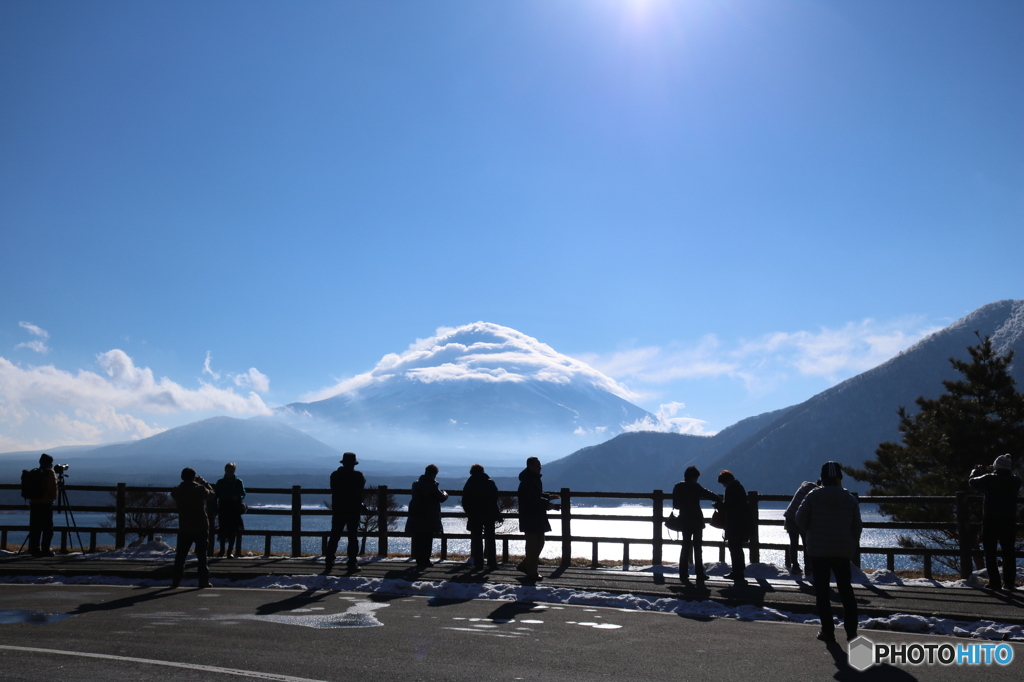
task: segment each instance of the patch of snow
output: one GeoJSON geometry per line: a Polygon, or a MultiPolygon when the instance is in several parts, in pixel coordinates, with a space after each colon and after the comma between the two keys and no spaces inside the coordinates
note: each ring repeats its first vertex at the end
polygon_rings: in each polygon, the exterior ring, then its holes
{"type": "MultiPolygon", "coordinates": [[[[699,602],[641,594],[617,594],[566,588],[497,583],[459,583],[444,581],[414,581],[365,577],[310,575],[284,576],[267,575],[247,580],[233,581],[221,578],[211,578],[214,587],[237,587],[377,593],[398,596],[417,596],[459,600],[482,599],[580,605],[642,611],[658,611],[694,617],[727,618],[750,621],[772,620],[817,625],[820,620],[815,616],[750,605],[731,606],[709,600],[699,602]]],[[[861,617],[858,627],[863,630],[884,630],[985,639],[1024,641],[1024,627],[984,620],[971,623],[949,619],[905,614],[894,614],[886,617],[861,617]]],[[[28,576],[0,576],[0,583],[21,584],[81,585],[85,584],[128,585],[144,587],[167,587],[168,580],[128,579],[103,576],[28,576]]],[[[194,586],[195,580],[186,580],[184,584],[194,586]]],[[[770,567],[756,570],[771,573],[770,567]]]]}

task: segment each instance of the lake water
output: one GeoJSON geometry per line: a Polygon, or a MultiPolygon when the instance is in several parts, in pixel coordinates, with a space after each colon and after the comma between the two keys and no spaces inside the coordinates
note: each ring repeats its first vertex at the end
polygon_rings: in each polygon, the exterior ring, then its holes
{"type": "MultiPolygon", "coordinates": [[[[573,513],[600,516],[636,516],[639,520],[572,519],[573,536],[650,539],[652,534],[652,522],[638,518],[652,515],[651,506],[629,505],[620,507],[573,507],[573,513]]],[[[291,530],[291,517],[286,515],[250,514],[244,515],[246,530],[291,530]]],[[[865,547],[896,547],[898,531],[884,529],[865,529],[860,542],[865,547]]],[[[788,535],[782,527],[761,525],[760,540],[762,544],[788,544],[788,535]]],[[[623,557],[623,542],[607,541],[598,544],[598,559],[620,561],[623,557]]],[[[327,533],[330,528],[330,516],[303,516],[303,530],[327,533]]],[[[636,544],[629,547],[631,565],[637,565],[652,560],[651,544],[636,544]]],[[[107,515],[100,513],[78,513],[73,517],[79,527],[95,527],[108,520],[107,515]]],[[[0,513],[0,525],[28,525],[28,512],[0,513]]],[[[448,538],[448,551],[454,554],[469,554],[469,539],[448,538]]],[[[264,538],[257,536],[244,536],[243,550],[262,553],[264,549],[264,538]]],[[[445,532],[452,534],[465,534],[465,519],[444,518],[445,532]]],[[[593,554],[591,542],[573,542],[572,556],[590,559],[593,554]]],[[[409,553],[408,538],[390,537],[388,550],[393,553],[409,553]]],[[[761,562],[784,565],[783,551],[762,549],[761,562]]],[[[885,568],[885,556],[864,554],[861,562],[864,568],[885,568]]],[[[322,548],[319,537],[303,538],[303,553],[319,554],[322,548]]],[[[286,537],[272,538],[272,551],[284,553],[291,551],[291,539],[286,537]]],[[[558,558],[561,554],[561,542],[548,540],[542,556],[546,558],[558,558]]],[[[678,562],[679,545],[665,545],[663,558],[666,565],[678,562]]],[[[760,518],[782,520],[783,510],[760,508],[760,518]]],[[[909,569],[919,566],[912,558],[896,556],[896,569],[909,569]]],[[[887,521],[875,510],[862,509],[862,517],[865,522],[887,521]]],[[[721,541],[722,531],[708,526],[704,532],[704,541],[721,541]]],[[[518,523],[512,518],[499,532],[499,554],[501,550],[500,533],[518,533],[518,523]]],[[[524,544],[520,539],[509,542],[510,555],[523,554],[524,544]]],[[[559,535],[561,530],[557,514],[552,512],[550,537],[559,535]]],[[[704,561],[714,561],[719,557],[717,548],[705,547],[704,561]]],[[[112,534],[99,534],[97,541],[98,545],[113,545],[114,539],[112,534]]],[[[67,525],[63,514],[55,513],[54,522],[58,532],[67,525]]],[[[24,539],[23,533],[10,532],[8,544],[20,544],[24,539]]],[[[678,540],[678,534],[661,527],[662,537],[666,540],[678,540]]],[[[367,539],[367,552],[376,553],[376,538],[367,539]]],[[[252,509],[287,510],[287,506],[268,505],[252,509]]],[[[174,533],[164,533],[165,542],[174,545],[174,533]]],[[[444,506],[445,513],[462,511],[458,506],[444,506]]],[[[83,534],[81,539],[88,547],[89,537],[83,534]]],[[[399,529],[404,528],[405,518],[400,518],[399,529]]],[[[440,550],[440,541],[435,541],[435,552],[440,550]]],[[[72,534],[71,541],[77,545],[77,539],[72,534]]],[[[324,509],[318,505],[307,509],[324,509]]],[[[339,549],[344,551],[345,539],[339,549]]],[[[666,508],[664,516],[672,511],[666,508]]]]}

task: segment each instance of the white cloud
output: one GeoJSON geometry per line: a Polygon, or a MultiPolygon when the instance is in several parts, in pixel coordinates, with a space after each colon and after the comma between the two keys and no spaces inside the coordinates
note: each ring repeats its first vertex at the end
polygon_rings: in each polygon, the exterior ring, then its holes
{"type": "Polygon", "coordinates": [[[249,387],[258,392],[265,392],[269,390],[270,379],[253,366],[247,372],[233,376],[232,379],[236,386],[243,387],[249,387]]]}
{"type": "Polygon", "coordinates": [[[42,354],[48,353],[49,349],[44,339],[49,338],[49,333],[45,330],[29,322],[21,321],[18,325],[32,334],[41,338],[30,341],[20,343],[15,346],[15,350],[23,348],[42,354]]]}
{"type": "Polygon", "coordinates": [[[714,435],[705,429],[706,421],[686,416],[676,416],[686,406],[682,402],[670,402],[660,406],[653,418],[646,417],[631,424],[622,425],[623,430],[628,432],[641,431],[653,431],[697,435],[714,435]]]}
{"type": "Polygon", "coordinates": [[[215,380],[220,380],[220,374],[213,371],[212,366],[212,351],[207,351],[203,367],[202,374],[209,375],[215,380]]]}
{"type": "Polygon", "coordinates": [[[28,331],[32,334],[44,338],[49,338],[49,335],[47,331],[29,322],[22,321],[18,323],[20,326],[28,331]]]}
{"type": "MultiPolygon", "coordinates": [[[[0,430],[6,433],[8,443],[40,443],[47,448],[60,444],[96,443],[148,437],[163,430],[146,422],[139,414],[166,415],[201,412],[266,415],[272,412],[254,391],[244,395],[203,382],[197,389],[188,389],[165,377],[156,380],[152,369],[137,366],[123,350],[114,349],[96,356],[100,372],[81,370],[70,372],[51,365],[21,367],[0,356],[0,430]]],[[[251,368],[244,376],[249,385],[258,390],[265,389],[269,382],[266,376],[251,368]]]]}
{"type": "Polygon", "coordinates": [[[300,400],[307,402],[325,399],[344,393],[356,392],[362,388],[398,377],[424,382],[459,381],[510,382],[539,381],[561,384],[578,383],[606,390],[627,400],[634,400],[638,397],[633,391],[583,362],[556,352],[551,347],[515,330],[490,323],[479,322],[457,328],[441,327],[433,338],[417,339],[403,354],[386,354],[371,372],[342,380],[331,386],[302,396],[300,400]]]}
{"type": "Polygon", "coordinates": [[[714,335],[708,335],[692,346],[673,344],[663,348],[654,346],[621,350],[604,356],[594,355],[584,356],[585,360],[597,369],[619,380],[630,380],[645,394],[644,387],[670,383],[682,379],[729,377],[743,382],[751,392],[762,391],[791,373],[809,377],[820,377],[833,384],[879,365],[926,336],[938,330],[912,318],[884,324],[869,319],[858,323],[849,323],[838,329],[822,328],[817,331],[771,332],[749,340],[741,340],[731,348],[727,347],[714,335]]]}

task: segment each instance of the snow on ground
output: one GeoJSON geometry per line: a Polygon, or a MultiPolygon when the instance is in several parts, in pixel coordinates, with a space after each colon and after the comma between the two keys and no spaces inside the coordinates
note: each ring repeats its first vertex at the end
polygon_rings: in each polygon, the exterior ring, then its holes
{"type": "MultiPolygon", "coordinates": [[[[247,580],[231,580],[213,577],[211,581],[215,587],[292,589],[367,592],[401,596],[422,596],[443,599],[484,599],[582,605],[635,610],[675,613],[683,616],[785,621],[813,625],[821,624],[816,616],[751,605],[729,606],[709,600],[694,601],[640,594],[620,594],[555,587],[497,583],[459,583],[444,581],[420,581],[348,576],[303,575],[285,576],[267,575],[247,580]]],[[[1024,626],[1000,623],[986,620],[967,622],[943,618],[904,614],[894,614],[886,617],[860,617],[859,628],[865,630],[885,630],[995,640],[1024,641],[1024,626]]],[[[13,584],[96,585],[129,585],[145,587],[166,587],[170,580],[128,579],[97,575],[73,577],[54,575],[50,576],[1,576],[0,583],[13,584]]],[[[939,588],[973,586],[985,581],[985,571],[976,572],[968,581],[905,580],[886,570],[868,574],[858,571],[854,580],[864,584],[931,586],[939,588]]],[[[173,559],[174,550],[160,540],[136,547],[88,556],[108,559],[159,558],[173,559]]],[[[750,564],[745,573],[750,578],[777,581],[800,580],[784,569],[768,564],[750,564]]],[[[711,575],[720,575],[730,570],[727,564],[717,563],[704,566],[711,575]]],[[[647,566],[643,571],[652,573],[679,574],[677,569],[665,566],[647,566]]],[[[1024,582],[1024,568],[1018,567],[1018,582],[1024,582]]],[[[194,586],[195,579],[182,583],[194,586]]],[[[384,560],[405,564],[405,560],[384,560]]]]}

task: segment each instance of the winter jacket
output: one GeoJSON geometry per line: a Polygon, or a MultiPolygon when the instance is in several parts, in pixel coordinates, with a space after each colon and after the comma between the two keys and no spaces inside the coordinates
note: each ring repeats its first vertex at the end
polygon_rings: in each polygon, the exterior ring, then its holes
{"type": "Polygon", "coordinates": [[[679,517],[684,529],[692,531],[701,530],[705,527],[704,517],[699,501],[703,499],[718,502],[722,502],[723,497],[708,490],[695,481],[688,481],[684,480],[675,485],[672,494],[673,508],[680,511],[679,517]]]}
{"type": "Polygon", "coordinates": [[[500,514],[497,485],[486,473],[472,473],[463,488],[462,505],[467,517],[467,528],[483,524],[494,524],[500,514]]]}
{"type": "Polygon", "coordinates": [[[734,480],[725,487],[722,509],[725,515],[725,524],[724,533],[727,538],[735,541],[746,542],[752,533],[753,529],[753,518],[749,506],[745,489],[738,480],[734,480]]]}
{"type": "Polygon", "coordinates": [[[797,490],[784,513],[784,527],[787,532],[796,532],[798,528],[795,517],[798,509],[803,500],[810,491],[818,487],[818,483],[804,481],[797,490]]]}
{"type": "Polygon", "coordinates": [[[519,524],[521,533],[542,533],[550,531],[551,527],[547,516],[547,512],[551,496],[544,493],[540,473],[536,473],[526,468],[519,475],[520,482],[518,490],[519,524]]]}
{"type": "Polygon", "coordinates": [[[171,490],[171,497],[175,500],[178,510],[178,524],[180,533],[196,535],[209,532],[209,523],[206,511],[206,502],[216,496],[215,490],[209,483],[201,484],[194,481],[182,481],[179,485],[171,490]]]}
{"type": "Polygon", "coordinates": [[[448,499],[448,493],[440,489],[436,480],[425,474],[412,484],[412,496],[409,507],[409,515],[406,526],[406,533],[427,533],[439,536],[443,531],[441,515],[441,503],[448,499]]]}
{"type": "Polygon", "coordinates": [[[365,481],[364,474],[354,469],[341,466],[330,475],[330,484],[332,495],[332,510],[336,515],[349,516],[360,515],[363,509],[365,481]]]}
{"type": "Polygon", "coordinates": [[[807,493],[796,513],[797,526],[806,533],[805,553],[811,557],[843,557],[851,559],[857,554],[862,527],[861,515],[858,500],[840,485],[823,485],[807,493]]]}
{"type": "Polygon", "coordinates": [[[242,501],[246,494],[242,480],[234,476],[225,476],[217,481],[214,487],[216,495],[217,510],[221,513],[240,513],[242,509],[242,501]]]}
{"type": "Polygon", "coordinates": [[[1008,470],[1002,469],[993,472],[980,475],[969,479],[969,486],[984,493],[983,510],[983,523],[990,524],[1016,523],[1018,501],[1017,497],[1021,486],[1021,479],[1008,470]]]}

